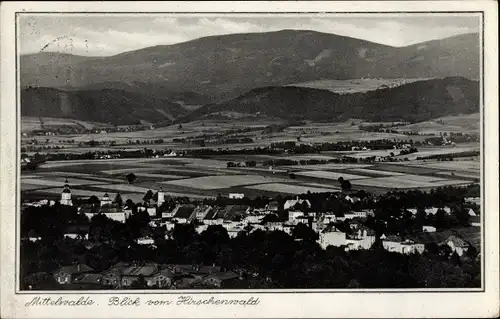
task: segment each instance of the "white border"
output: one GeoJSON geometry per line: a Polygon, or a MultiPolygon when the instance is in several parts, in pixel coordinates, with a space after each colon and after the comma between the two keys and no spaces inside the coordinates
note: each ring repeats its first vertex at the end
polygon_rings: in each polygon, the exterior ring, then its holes
{"type": "MultiPolygon", "coordinates": [[[[182,317],[203,317],[207,318],[234,317],[260,318],[267,317],[346,317],[350,318],[373,317],[499,317],[499,298],[498,175],[498,58],[497,7],[493,1],[390,1],[382,3],[373,1],[365,2],[300,2],[164,2],[160,3],[144,2],[101,2],[97,3],[83,2],[59,3],[49,2],[1,3],[1,60],[0,157],[1,265],[1,318],[46,318],[135,317],[139,318],[182,317]],[[274,12],[323,12],[327,11],[344,12],[376,11],[380,12],[403,11],[475,11],[484,10],[485,30],[484,89],[486,93],[484,101],[485,128],[483,132],[485,165],[484,195],[488,201],[483,209],[487,216],[485,235],[486,250],[483,250],[486,272],[485,292],[411,293],[385,293],[381,292],[359,293],[342,292],[305,294],[299,292],[282,294],[272,293],[253,294],[249,292],[238,294],[238,298],[259,297],[259,306],[221,306],[107,307],[109,295],[78,293],[73,296],[90,296],[100,306],[88,307],[55,307],[43,306],[27,308],[23,305],[35,296],[29,295],[14,295],[16,257],[14,253],[14,237],[16,206],[13,195],[17,183],[15,161],[19,147],[15,142],[15,112],[16,100],[14,34],[14,12],[24,10],[46,12],[56,11],[65,12],[85,11],[140,12],[274,12]]],[[[230,298],[237,295],[215,291],[211,293],[191,295],[195,298],[217,297],[230,298]]],[[[175,294],[147,294],[145,298],[176,300],[175,294]]],[[[55,294],[44,294],[53,298],[58,298],[55,294]]],[[[132,292],[121,296],[134,296],[132,292]]]]}

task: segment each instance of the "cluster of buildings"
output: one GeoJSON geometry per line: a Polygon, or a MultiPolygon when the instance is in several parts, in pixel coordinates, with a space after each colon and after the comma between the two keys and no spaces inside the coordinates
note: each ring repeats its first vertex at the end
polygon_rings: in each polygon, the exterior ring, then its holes
{"type": "Polygon", "coordinates": [[[238,273],[232,270],[226,270],[219,266],[211,265],[212,266],[177,264],[158,264],[153,262],[131,263],[120,262],[101,272],[93,270],[89,265],[77,263],[69,266],[64,266],[54,271],[52,275],[57,283],[63,285],[69,285],[73,284],[94,286],[96,287],[113,289],[140,288],[185,289],[198,287],[219,288],[224,284],[233,281],[237,281],[242,279],[242,272],[238,273]]]}
{"type": "MultiPolygon", "coordinates": [[[[160,189],[155,200],[141,203],[136,205],[137,211],[147,212],[150,217],[150,227],[164,227],[166,240],[171,235],[175,225],[192,223],[199,234],[204,231],[211,225],[220,225],[227,229],[229,237],[233,238],[242,232],[250,233],[257,230],[270,231],[282,231],[290,235],[295,227],[300,223],[306,225],[319,234],[318,243],[325,249],[329,246],[342,247],[347,250],[369,249],[376,240],[375,232],[361,223],[369,216],[374,216],[373,210],[367,209],[345,213],[341,218],[332,212],[311,212],[311,204],[307,199],[293,198],[284,202],[283,209],[289,215],[286,220],[279,219],[277,215],[279,209],[277,201],[271,202],[264,208],[256,208],[246,205],[228,205],[223,207],[211,205],[177,204],[169,208],[163,206],[166,195],[164,191],[160,189]],[[349,229],[340,230],[334,224],[340,222],[347,223],[349,229]]],[[[458,236],[449,233],[445,239],[439,233],[434,226],[423,226],[421,234],[433,234],[432,240],[417,237],[405,238],[392,234],[383,234],[380,239],[384,248],[390,251],[406,254],[423,252],[427,243],[433,242],[439,245],[446,244],[460,255],[466,251],[469,244],[458,236]]],[[[126,206],[122,207],[115,203],[106,192],[100,199],[98,204],[84,204],[78,207],[78,211],[90,219],[97,214],[102,214],[113,220],[124,223],[132,213],[132,209],[126,206]]],[[[73,206],[69,184],[66,179],[59,204],[73,206]]],[[[440,209],[444,211],[446,215],[450,215],[452,210],[448,207],[431,207],[424,210],[427,215],[435,215],[440,209]]],[[[469,212],[472,227],[480,227],[480,219],[471,208],[469,212]]],[[[145,236],[137,239],[137,244],[148,245],[154,245],[153,237],[145,236]]],[[[359,199],[346,195],[342,195],[344,200],[354,203],[359,199]]],[[[68,232],[65,237],[78,238],[82,236],[75,233],[68,232]]],[[[230,194],[230,198],[237,199],[242,198],[244,194],[230,194]]],[[[416,216],[418,209],[408,208],[409,212],[416,216]]]]}

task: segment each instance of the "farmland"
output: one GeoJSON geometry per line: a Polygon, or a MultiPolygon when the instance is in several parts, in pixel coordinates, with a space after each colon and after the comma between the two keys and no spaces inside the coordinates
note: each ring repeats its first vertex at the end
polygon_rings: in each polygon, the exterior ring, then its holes
{"type": "Polygon", "coordinates": [[[295,86],[324,89],[340,94],[361,92],[365,92],[382,88],[393,87],[399,86],[408,83],[425,80],[424,78],[411,78],[389,79],[371,79],[338,80],[319,80],[292,84],[289,86],[295,86]]]}
{"type": "MultiPolygon", "coordinates": [[[[339,184],[337,180],[340,176],[351,181],[354,190],[361,189],[374,192],[383,192],[393,189],[419,188],[424,190],[439,186],[452,185],[464,185],[477,182],[479,175],[479,163],[477,159],[465,159],[460,161],[442,162],[428,160],[388,163],[358,164],[337,164],[333,163],[313,165],[278,166],[271,170],[262,166],[263,161],[268,160],[274,156],[249,155],[244,159],[257,161],[256,168],[234,167],[227,167],[228,160],[236,160],[227,156],[204,158],[176,157],[170,158],[90,160],[47,162],[43,164],[35,171],[23,173],[21,180],[21,188],[23,195],[47,194],[57,198],[67,176],[74,197],[88,197],[93,194],[100,197],[106,192],[112,197],[119,192],[124,199],[140,200],[145,192],[150,189],[156,191],[161,187],[169,196],[185,196],[198,199],[236,192],[243,193],[248,196],[304,193],[308,191],[316,192],[339,191],[339,184]],[[125,177],[128,173],[134,173],[137,177],[133,184],[129,184],[125,177]],[[291,179],[288,172],[293,172],[296,177],[291,179]]],[[[304,155],[296,156],[290,154],[289,159],[304,158],[304,155]]],[[[333,153],[329,157],[336,157],[333,153]]]]}
{"type": "MultiPolygon", "coordinates": [[[[232,192],[244,193],[248,196],[286,194],[293,194],[307,192],[335,191],[339,189],[338,177],[351,181],[354,190],[361,189],[377,192],[383,192],[396,188],[406,189],[413,188],[428,189],[432,187],[448,185],[459,185],[477,182],[480,174],[478,157],[452,161],[420,160],[416,158],[480,150],[479,143],[465,143],[454,145],[419,145],[417,153],[401,154],[399,149],[377,149],[333,151],[328,150],[314,153],[293,154],[282,151],[275,153],[253,153],[235,154],[230,151],[253,149],[257,147],[268,148],[274,143],[283,142],[311,145],[315,143],[381,140],[408,142],[409,140],[422,141],[429,136],[411,136],[395,133],[368,132],[359,128],[364,125],[388,125],[399,129],[426,128],[430,123],[369,123],[359,119],[351,119],[338,123],[320,123],[308,122],[286,125],[280,120],[263,118],[258,120],[203,120],[140,131],[22,137],[21,145],[25,147],[36,147],[38,152],[50,154],[100,152],[150,149],[152,156],[137,158],[84,159],[55,161],[49,160],[38,167],[36,171],[22,172],[21,187],[23,195],[47,194],[56,197],[62,189],[64,178],[68,177],[74,197],[102,196],[106,191],[112,196],[118,192],[125,198],[140,199],[147,190],[157,190],[161,187],[172,196],[185,196],[195,198],[213,197],[232,192]],[[164,156],[154,156],[156,151],[180,151],[193,149],[202,150],[225,150],[230,152],[210,155],[164,156]],[[222,141],[235,136],[251,138],[252,142],[238,143],[234,142],[226,143],[222,141]],[[361,159],[391,157],[394,161],[365,163],[361,159]],[[229,167],[228,162],[244,163],[250,161],[256,162],[254,167],[241,166],[229,167]],[[125,176],[132,172],[138,178],[130,185],[125,176]],[[192,144],[191,139],[200,139],[206,141],[207,145],[192,144]],[[346,163],[338,160],[346,156],[356,160],[352,163],[346,163]],[[286,162],[290,160],[295,161],[297,166],[286,162]],[[274,165],[281,160],[286,163],[274,165]],[[159,140],[151,144],[152,139],[159,140]],[[95,145],[88,145],[91,140],[95,145]]],[[[454,129],[462,124],[470,128],[475,115],[443,118],[433,124],[454,129]]],[[[36,123],[35,119],[25,119],[24,123],[36,123]]]]}

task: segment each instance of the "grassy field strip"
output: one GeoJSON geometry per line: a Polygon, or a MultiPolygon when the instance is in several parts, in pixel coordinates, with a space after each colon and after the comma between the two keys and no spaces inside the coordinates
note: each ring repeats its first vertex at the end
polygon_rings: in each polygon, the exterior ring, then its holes
{"type": "MultiPolygon", "coordinates": [[[[72,189],[71,192],[73,196],[87,196],[89,197],[93,195],[100,197],[106,192],[101,192],[86,190],[76,189],[72,189]]],[[[43,193],[56,194],[60,194],[61,192],[61,188],[49,188],[45,189],[39,191],[43,193]]],[[[108,193],[111,198],[112,194],[108,193]]]]}
{"type": "MultiPolygon", "coordinates": [[[[35,185],[48,186],[63,187],[64,183],[64,178],[57,180],[59,179],[53,179],[29,178],[22,178],[21,182],[24,183],[35,185]]],[[[102,184],[105,182],[100,182],[91,180],[81,179],[73,179],[71,183],[71,185],[91,185],[102,184]]]]}
{"type": "Polygon", "coordinates": [[[340,170],[344,169],[359,168],[363,168],[370,167],[373,165],[367,164],[339,164],[332,163],[328,164],[323,164],[305,165],[301,165],[281,166],[284,168],[294,169],[313,170],[321,170],[338,169],[340,170]]]}
{"type": "Polygon", "coordinates": [[[26,175],[22,173],[21,174],[21,178],[37,178],[40,176],[36,175],[26,175]]]}
{"type": "Polygon", "coordinates": [[[46,162],[40,165],[40,167],[47,168],[54,168],[79,165],[82,164],[74,161],[63,161],[61,162],[46,162]]]}
{"type": "MultiPolygon", "coordinates": [[[[34,184],[29,183],[21,182],[21,191],[31,190],[35,190],[40,188],[40,185],[34,184]]],[[[59,192],[63,191],[62,190],[62,188],[58,188],[59,192]]]]}
{"type": "Polygon", "coordinates": [[[338,172],[324,171],[319,170],[317,171],[308,171],[298,172],[294,174],[301,176],[314,177],[319,178],[336,180],[340,177],[342,177],[347,180],[362,179],[369,178],[366,176],[358,175],[342,173],[338,172]]]}
{"type": "Polygon", "coordinates": [[[100,172],[107,175],[114,175],[119,174],[132,173],[137,174],[138,172],[157,171],[160,169],[156,168],[147,168],[141,167],[143,168],[134,168],[122,169],[104,170],[100,172]]]}
{"type": "Polygon", "coordinates": [[[193,178],[163,182],[162,184],[174,185],[208,190],[213,189],[227,188],[231,187],[254,184],[263,183],[281,182],[283,179],[271,178],[262,176],[254,175],[225,175],[223,176],[210,176],[193,178]]]}
{"type": "Polygon", "coordinates": [[[425,176],[413,175],[407,174],[409,175],[404,175],[385,177],[362,179],[356,180],[351,183],[356,184],[354,185],[371,186],[389,188],[408,188],[431,187],[436,187],[448,185],[454,185],[467,184],[467,182],[455,180],[451,180],[433,177],[425,176]]]}
{"type": "Polygon", "coordinates": [[[302,183],[299,185],[310,187],[324,188],[340,190],[340,186],[331,185],[327,184],[315,183],[302,183]]]}
{"type": "Polygon", "coordinates": [[[141,193],[145,193],[150,189],[138,186],[127,184],[107,184],[105,185],[97,185],[93,188],[100,189],[102,189],[106,191],[113,192],[126,192],[141,193]]]}
{"type": "MultiPolygon", "coordinates": [[[[55,175],[58,178],[64,178],[68,177],[68,182],[71,186],[73,178],[74,176],[78,179],[82,179],[84,176],[87,180],[103,182],[108,182],[123,183],[124,179],[113,178],[109,178],[101,177],[83,173],[65,172],[44,172],[40,174],[47,177],[55,175]]],[[[54,178],[50,177],[49,178],[53,179],[54,178]]]]}
{"type": "Polygon", "coordinates": [[[456,171],[458,172],[449,172],[441,171],[437,173],[436,174],[436,175],[445,177],[460,177],[465,178],[476,179],[480,178],[480,174],[479,172],[475,173],[469,173],[465,172],[463,173],[456,171]]]}
{"type": "Polygon", "coordinates": [[[282,183],[267,183],[263,184],[247,186],[244,188],[250,189],[282,193],[297,194],[301,194],[309,192],[307,191],[314,192],[334,192],[338,190],[333,188],[326,188],[312,187],[297,185],[293,185],[282,183]]]}
{"type": "Polygon", "coordinates": [[[356,168],[352,169],[349,169],[349,171],[364,174],[362,173],[371,174],[383,176],[391,176],[404,175],[403,173],[397,172],[386,171],[370,169],[360,168],[356,168]]]}
{"type": "Polygon", "coordinates": [[[448,161],[444,162],[428,163],[410,164],[411,166],[420,167],[427,167],[439,169],[444,169],[457,170],[464,171],[462,170],[471,171],[475,171],[479,172],[480,170],[480,163],[478,162],[466,161],[448,161]]]}
{"type": "Polygon", "coordinates": [[[142,177],[156,178],[163,179],[181,179],[186,178],[186,176],[176,175],[163,174],[147,173],[135,173],[135,175],[142,177]]]}

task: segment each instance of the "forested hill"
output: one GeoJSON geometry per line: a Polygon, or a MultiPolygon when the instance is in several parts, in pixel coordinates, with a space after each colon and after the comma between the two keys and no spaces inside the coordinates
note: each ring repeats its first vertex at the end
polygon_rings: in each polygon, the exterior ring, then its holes
{"type": "Polygon", "coordinates": [[[116,124],[135,124],[144,121],[153,123],[163,121],[169,122],[175,120],[178,116],[185,115],[186,111],[179,105],[169,100],[151,97],[147,95],[114,89],[71,91],[60,90],[51,88],[28,88],[21,91],[21,111],[23,116],[50,117],[55,117],[116,124]]]}
{"type": "Polygon", "coordinates": [[[469,114],[479,111],[479,82],[459,77],[427,80],[410,83],[397,87],[380,89],[364,93],[338,94],[325,90],[300,87],[267,87],[255,89],[234,99],[223,103],[207,105],[178,120],[183,121],[195,120],[210,117],[220,117],[229,112],[243,114],[264,115],[286,119],[295,119],[319,121],[340,121],[352,118],[358,118],[370,121],[423,121],[443,116],[461,114],[469,114]]]}

